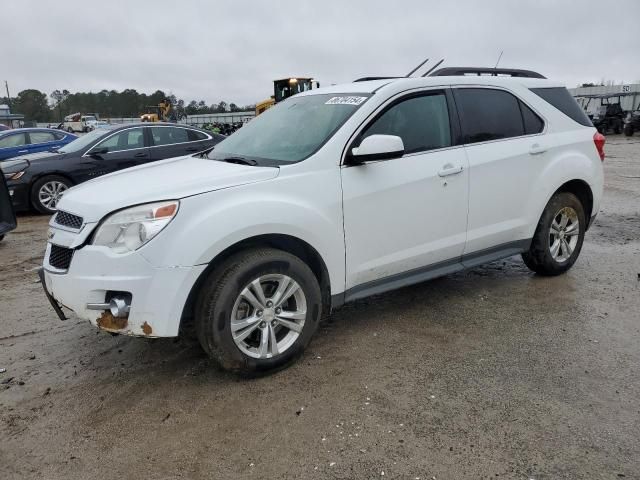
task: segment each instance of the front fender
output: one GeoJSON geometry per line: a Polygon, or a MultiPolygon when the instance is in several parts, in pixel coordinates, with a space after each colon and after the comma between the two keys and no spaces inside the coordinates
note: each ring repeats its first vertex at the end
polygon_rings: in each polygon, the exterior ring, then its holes
{"type": "Polygon", "coordinates": [[[328,270],[333,294],[344,290],[345,273],[344,242],[339,190],[334,191],[319,197],[312,192],[297,191],[294,184],[291,189],[274,187],[274,182],[263,182],[257,184],[241,186],[186,198],[181,201],[180,211],[170,225],[139,252],[156,267],[178,267],[208,264],[219,254],[234,244],[258,235],[275,234],[288,235],[302,240],[314,248],[322,258],[328,270]]]}

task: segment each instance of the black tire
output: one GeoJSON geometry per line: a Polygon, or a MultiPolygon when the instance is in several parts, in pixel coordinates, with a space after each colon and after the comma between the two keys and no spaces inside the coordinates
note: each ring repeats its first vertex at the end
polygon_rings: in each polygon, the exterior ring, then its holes
{"type": "Polygon", "coordinates": [[[4,235],[0,235],[0,242],[4,240],[4,235]]]}
{"type": "Polygon", "coordinates": [[[550,199],[538,223],[529,251],[522,254],[523,259],[528,268],[541,275],[552,276],[562,274],[571,268],[579,256],[583,243],[585,231],[587,227],[583,205],[573,193],[561,192],[556,194],[550,199]],[[559,261],[554,258],[551,252],[551,224],[562,209],[567,207],[574,210],[577,215],[579,230],[577,241],[570,256],[565,260],[559,261]]]}
{"type": "Polygon", "coordinates": [[[626,124],[624,127],[624,135],[628,137],[633,136],[634,132],[634,130],[633,125],[629,124],[626,124]]]}
{"type": "Polygon", "coordinates": [[[613,129],[615,134],[621,134],[623,129],[623,125],[622,121],[617,121],[619,122],[616,122],[613,129]]]}
{"type": "MultiPolygon", "coordinates": [[[[271,248],[258,248],[239,253],[229,258],[211,273],[199,292],[195,307],[195,324],[198,340],[207,354],[214,359],[226,370],[245,375],[252,375],[275,370],[288,366],[302,354],[316,330],[322,314],[321,292],[317,279],[309,267],[297,257],[283,251],[271,248]],[[231,327],[231,318],[234,305],[243,289],[256,279],[263,276],[284,274],[297,282],[306,298],[307,314],[301,331],[293,344],[283,352],[270,358],[255,358],[242,351],[232,338],[231,327]]],[[[262,335],[260,328],[256,328],[256,335],[262,335]]]]}
{"type": "Polygon", "coordinates": [[[49,175],[39,179],[32,185],[30,198],[32,206],[40,213],[51,215],[57,210],[54,208],[50,208],[41,202],[39,196],[40,189],[46,184],[52,182],[60,182],[68,189],[73,185],[67,178],[56,175],[49,175]]]}

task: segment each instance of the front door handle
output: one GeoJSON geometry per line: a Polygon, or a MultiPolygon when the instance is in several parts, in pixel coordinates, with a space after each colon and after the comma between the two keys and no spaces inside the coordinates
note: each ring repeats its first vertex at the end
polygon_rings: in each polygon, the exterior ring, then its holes
{"type": "Polygon", "coordinates": [[[133,157],[138,158],[146,158],[148,155],[148,153],[146,153],[140,152],[142,153],[138,153],[133,157]]]}
{"type": "Polygon", "coordinates": [[[463,171],[463,167],[461,166],[453,166],[450,164],[448,164],[443,167],[443,169],[438,172],[439,177],[444,177],[461,173],[463,171]]]}
{"type": "Polygon", "coordinates": [[[28,150],[22,150],[18,151],[18,153],[27,153],[30,151],[28,150]]]}
{"type": "Polygon", "coordinates": [[[531,146],[529,151],[530,155],[536,155],[541,154],[546,152],[547,148],[537,143],[536,143],[531,146]]]}

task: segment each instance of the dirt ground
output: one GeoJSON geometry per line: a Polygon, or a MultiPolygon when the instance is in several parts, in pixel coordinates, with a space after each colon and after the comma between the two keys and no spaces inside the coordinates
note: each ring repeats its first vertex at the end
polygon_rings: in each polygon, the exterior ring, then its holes
{"type": "Polygon", "coordinates": [[[251,381],[220,372],[194,343],[183,340],[153,340],[111,336],[72,316],[67,322],[59,321],[45,299],[35,273],[44,253],[47,217],[21,216],[19,228],[0,243],[0,368],[7,368],[0,376],[0,478],[91,479],[259,478],[324,479],[396,478],[415,479],[513,478],[518,479],[640,479],[640,138],[609,137],[605,197],[595,226],[588,232],[581,257],[568,275],[544,279],[529,272],[518,257],[347,305],[322,327],[302,360],[287,370],[251,381]]]}

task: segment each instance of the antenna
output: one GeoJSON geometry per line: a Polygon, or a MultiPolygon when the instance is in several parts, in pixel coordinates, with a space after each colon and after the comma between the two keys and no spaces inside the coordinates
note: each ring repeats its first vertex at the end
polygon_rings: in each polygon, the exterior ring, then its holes
{"type": "Polygon", "coordinates": [[[424,77],[425,77],[435,69],[442,63],[444,62],[444,58],[443,58],[433,66],[426,72],[421,76],[424,77]]]}
{"type": "Polygon", "coordinates": [[[494,68],[497,68],[503,54],[503,51],[501,51],[497,61],[494,68]]]}
{"type": "Polygon", "coordinates": [[[429,58],[428,58],[425,60],[412,70],[404,77],[408,78],[409,77],[425,64],[429,61],[429,58]]]}

